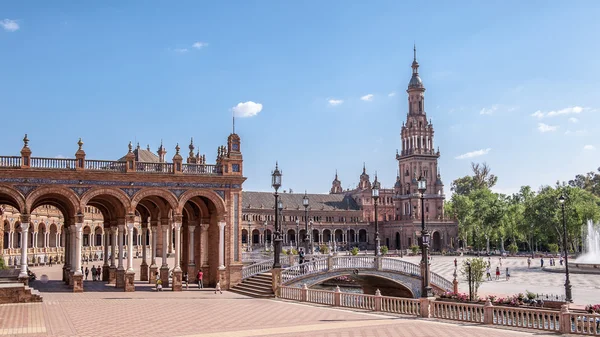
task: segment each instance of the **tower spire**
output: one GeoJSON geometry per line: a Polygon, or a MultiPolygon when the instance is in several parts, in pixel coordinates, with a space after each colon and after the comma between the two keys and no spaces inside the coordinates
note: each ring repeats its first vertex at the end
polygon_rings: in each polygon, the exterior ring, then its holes
{"type": "Polygon", "coordinates": [[[235,114],[232,114],[232,133],[235,134],[235,114]]]}
{"type": "Polygon", "coordinates": [[[417,62],[416,57],[416,43],[415,41],[413,49],[414,53],[414,62],[417,62]]]}

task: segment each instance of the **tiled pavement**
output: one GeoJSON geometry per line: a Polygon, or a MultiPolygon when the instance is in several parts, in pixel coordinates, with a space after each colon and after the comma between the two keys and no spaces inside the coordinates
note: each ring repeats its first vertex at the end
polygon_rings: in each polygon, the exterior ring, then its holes
{"type": "MultiPolygon", "coordinates": [[[[128,337],[139,336],[225,336],[239,337],[252,336],[340,336],[462,336],[466,334],[473,336],[557,336],[533,331],[511,330],[474,325],[418,319],[407,317],[358,312],[272,300],[254,299],[227,292],[215,295],[210,289],[200,290],[194,287],[186,291],[175,293],[169,291],[155,292],[146,283],[138,282],[134,293],[125,293],[99,282],[85,281],[86,293],[72,294],[60,281],[51,281],[45,284],[36,280],[34,287],[41,289],[44,297],[44,303],[9,305],[0,306],[0,335],[23,336],[124,336],[128,337]]],[[[52,280],[56,280],[60,274],[60,267],[38,267],[33,269],[38,275],[45,274],[52,280]]],[[[433,258],[441,266],[448,264],[450,268],[433,268],[447,277],[453,270],[452,258],[447,263],[442,263],[446,258],[433,258]]],[[[515,260],[515,268],[521,263],[515,260]]]]}

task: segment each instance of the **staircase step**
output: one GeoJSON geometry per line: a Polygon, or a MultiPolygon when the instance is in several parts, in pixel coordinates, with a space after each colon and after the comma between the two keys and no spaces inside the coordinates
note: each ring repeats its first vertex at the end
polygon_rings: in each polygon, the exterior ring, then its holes
{"type": "Polygon", "coordinates": [[[259,287],[251,285],[246,284],[237,285],[237,286],[233,288],[237,288],[246,290],[250,291],[254,291],[262,293],[266,292],[268,293],[272,293],[272,288],[270,287],[259,287]]]}
{"type": "Polygon", "coordinates": [[[271,286],[272,284],[271,280],[267,281],[266,280],[254,279],[246,279],[248,280],[244,280],[243,283],[260,285],[271,286]]]}
{"type": "Polygon", "coordinates": [[[274,296],[274,294],[265,294],[248,291],[242,289],[232,288],[230,291],[238,294],[247,296],[255,298],[273,298],[274,296]]]}

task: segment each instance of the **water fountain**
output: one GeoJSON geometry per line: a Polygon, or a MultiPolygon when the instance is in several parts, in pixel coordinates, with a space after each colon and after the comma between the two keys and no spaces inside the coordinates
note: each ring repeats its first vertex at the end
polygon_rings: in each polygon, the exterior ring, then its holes
{"type": "Polygon", "coordinates": [[[587,272],[600,273],[600,225],[595,225],[590,219],[587,224],[587,231],[584,244],[584,253],[569,264],[571,268],[571,263],[576,268],[581,270],[582,272],[587,271],[587,272]]]}

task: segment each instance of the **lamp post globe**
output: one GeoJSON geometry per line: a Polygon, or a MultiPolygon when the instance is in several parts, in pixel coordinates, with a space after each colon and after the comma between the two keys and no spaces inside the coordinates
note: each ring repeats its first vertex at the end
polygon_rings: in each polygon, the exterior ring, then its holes
{"type": "Polygon", "coordinates": [[[569,273],[568,258],[567,237],[567,233],[565,215],[565,203],[566,199],[563,194],[558,199],[561,206],[562,215],[563,231],[563,248],[565,267],[565,278],[566,276],[564,287],[565,285],[565,301],[571,304],[572,300],[572,288],[570,282],[569,273]]]}
{"type": "Polygon", "coordinates": [[[432,297],[433,295],[432,289],[430,285],[430,277],[428,256],[429,244],[429,234],[425,227],[425,217],[424,196],[427,189],[427,183],[425,178],[422,176],[418,179],[417,186],[420,193],[421,203],[421,225],[422,229],[421,234],[421,246],[422,258],[421,262],[422,270],[422,286],[421,297],[432,297]]]}
{"type": "Polygon", "coordinates": [[[309,241],[312,233],[309,234],[308,229],[309,231],[308,222],[308,215],[309,199],[307,194],[305,190],[305,193],[302,199],[302,203],[305,209],[305,235],[303,239],[303,243],[305,252],[305,254],[309,254],[309,241]]]}
{"type": "Polygon", "coordinates": [[[274,195],[275,199],[275,210],[274,233],[274,237],[272,241],[274,242],[274,259],[273,268],[277,269],[281,268],[280,258],[281,250],[281,235],[279,223],[279,207],[278,207],[281,202],[279,200],[278,190],[281,186],[282,174],[278,167],[278,163],[276,163],[276,167],[272,174],[272,186],[275,191],[274,195]]]}
{"type": "Polygon", "coordinates": [[[378,217],[378,208],[377,210],[380,188],[380,184],[377,179],[377,175],[375,175],[375,179],[373,183],[371,193],[372,191],[372,197],[374,201],[374,206],[375,228],[375,255],[378,256],[380,255],[380,240],[379,236],[378,217]]]}

